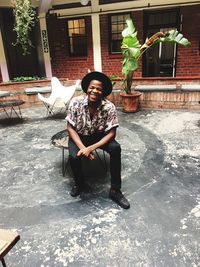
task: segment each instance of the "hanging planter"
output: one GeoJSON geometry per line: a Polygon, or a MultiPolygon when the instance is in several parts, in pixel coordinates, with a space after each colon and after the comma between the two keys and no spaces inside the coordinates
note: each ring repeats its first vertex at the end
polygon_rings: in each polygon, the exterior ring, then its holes
{"type": "Polygon", "coordinates": [[[12,45],[16,45],[19,44],[22,48],[23,52],[23,56],[24,55],[30,54],[29,49],[32,45],[30,38],[30,33],[32,29],[35,25],[36,17],[36,12],[32,6],[31,5],[31,1],[29,0],[12,0],[13,8],[13,12],[15,20],[14,29],[13,29],[16,33],[17,37],[16,38],[16,43],[12,45]]]}

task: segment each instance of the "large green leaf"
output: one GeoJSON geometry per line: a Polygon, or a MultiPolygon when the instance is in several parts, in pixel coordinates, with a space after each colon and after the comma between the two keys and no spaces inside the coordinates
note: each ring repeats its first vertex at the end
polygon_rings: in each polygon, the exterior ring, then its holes
{"type": "Polygon", "coordinates": [[[134,71],[138,68],[138,65],[137,60],[136,60],[132,58],[130,58],[129,61],[128,65],[129,63],[129,70],[134,71]]]}
{"type": "Polygon", "coordinates": [[[139,57],[140,53],[140,48],[136,48],[132,47],[134,48],[129,48],[129,50],[130,56],[135,58],[135,59],[139,57]]]}
{"type": "Polygon", "coordinates": [[[126,27],[124,31],[123,29],[122,36],[123,34],[122,46],[121,46],[123,58],[126,57],[132,57],[136,59],[140,54],[140,48],[141,46],[137,37],[137,33],[135,30],[135,28],[131,19],[127,19],[126,21],[127,25],[127,29],[126,27]],[[127,52],[124,52],[125,51],[127,52]]]}
{"type": "Polygon", "coordinates": [[[132,58],[128,58],[130,59],[126,59],[122,67],[122,73],[126,75],[131,71],[131,72],[136,70],[138,68],[138,64],[137,60],[136,60],[132,58]]]}
{"type": "Polygon", "coordinates": [[[190,43],[187,38],[183,37],[183,34],[180,33],[176,30],[170,30],[167,34],[166,32],[166,37],[160,39],[161,42],[172,42],[185,46],[185,47],[190,45],[190,43]]]}
{"type": "Polygon", "coordinates": [[[190,45],[190,42],[184,36],[183,38],[183,34],[180,33],[176,30],[170,30],[170,31],[162,35],[165,35],[163,36],[159,36],[155,38],[153,37],[156,36],[158,33],[159,35],[159,32],[153,35],[153,36],[146,40],[145,44],[143,45],[142,45],[141,49],[150,47],[156,44],[156,43],[163,42],[170,42],[179,44],[185,46],[185,47],[190,45]]]}
{"type": "Polygon", "coordinates": [[[122,36],[125,37],[130,36],[128,35],[133,35],[134,38],[135,28],[131,19],[128,19],[126,20],[127,26],[122,32],[122,36]]]}
{"type": "Polygon", "coordinates": [[[139,47],[140,49],[140,44],[137,38],[138,37],[133,37],[133,38],[130,36],[126,37],[124,37],[122,43],[122,45],[127,45],[129,47],[137,47],[135,48],[139,47]]]}

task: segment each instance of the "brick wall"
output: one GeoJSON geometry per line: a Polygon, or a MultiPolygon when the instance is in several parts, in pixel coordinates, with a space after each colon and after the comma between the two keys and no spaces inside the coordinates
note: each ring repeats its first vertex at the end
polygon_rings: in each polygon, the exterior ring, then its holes
{"type": "MultiPolygon", "coordinates": [[[[85,17],[88,36],[88,57],[70,57],[68,54],[66,24],[66,19],[59,19],[54,16],[50,16],[47,21],[50,48],[51,54],[53,75],[61,78],[61,77],[73,79],[82,78],[89,68],[93,70],[93,55],[92,40],[91,17],[85,17]]],[[[197,76],[200,72],[200,30],[200,5],[181,7],[180,11],[183,16],[183,27],[182,32],[191,42],[191,46],[187,48],[178,45],[177,62],[177,69],[176,76],[184,77],[185,76],[197,76]]],[[[102,66],[103,72],[109,75],[117,73],[121,76],[121,54],[113,55],[109,55],[109,29],[108,25],[109,15],[105,14],[100,16],[100,22],[101,38],[102,66]]],[[[138,32],[138,36],[141,43],[143,43],[143,11],[135,11],[131,13],[135,25],[138,32]]],[[[138,69],[135,73],[135,77],[142,77],[142,63],[140,60],[138,69]]]]}
{"type": "Polygon", "coordinates": [[[200,5],[196,5],[198,6],[190,6],[182,7],[181,9],[181,13],[183,17],[183,23],[182,32],[184,36],[188,38],[191,43],[190,47],[185,48],[181,46],[178,46],[177,68],[176,75],[177,76],[195,76],[200,75],[200,5]]]}
{"type": "MultiPolygon", "coordinates": [[[[200,90],[192,91],[188,90],[183,90],[182,85],[188,85],[188,87],[192,85],[200,85],[200,77],[191,79],[187,78],[150,78],[135,78],[133,85],[134,88],[137,85],[163,85],[163,89],[165,85],[175,85],[176,89],[175,91],[170,91],[164,90],[159,92],[153,91],[148,91],[142,92],[142,96],[140,98],[140,108],[143,109],[147,108],[154,109],[179,109],[200,110],[200,90]]],[[[0,90],[3,91],[3,90],[12,92],[13,96],[1,98],[0,100],[17,99],[25,100],[25,104],[21,107],[26,107],[38,105],[42,105],[42,102],[38,99],[37,94],[29,95],[25,95],[27,94],[23,91],[27,88],[38,86],[45,86],[50,85],[50,80],[44,80],[44,81],[9,83],[0,83],[0,90]]],[[[118,107],[122,106],[120,94],[120,86],[121,82],[117,81],[115,85],[112,94],[108,98],[118,107]]],[[[73,80],[61,80],[62,84],[67,86],[75,83],[73,80]]],[[[50,93],[46,93],[43,97],[48,97],[50,93]]],[[[83,93],[81,91],[77,91],[76,95],[83,93]]]]}
{"type": "Polygon", "coordinates": [[[181,92],[146,92],[141,95],[140,100],[140,105],[143,109],[147,108],[160,109],[185,109],[196,110],[200,110],[200,92],[183,92],[179,91],[181,92]]]}
{"type": "Polygon", "coordinates": [[[53,76],[60,78],[81,79],[87,72],[88,68],[93,69],[93,55],[92,40],[91,21],[91,17],[85,17],[86,23],[87,33],[88,57],[73,57],[69,56],[67,44],[67,19],[59,19],[54,16],[50,16],[47,20],[47,24],[49,41],[52,68],[53,76]]]}
{"type": "MultiPolygon", "coordinates": [[[[110,54],[109,51],[109,37],[110,39],[109,32],[109,26],[108,28],[109,20],[109,16],[107,15],[101,15],[100,18],[100,23],[101,39],[101,43],[102,63],[102,70],[108,75],[110,75],[117,74],[121,76],[121,70],[122,64],[121,66],[122,57],[121,53],[117,54],[110,54]]],[[[137,12],[132,12],[132,16],[134,23],[134,24],[137,29],[138,33],[138,37],[142,44],[143,29],[143,13],[144,12],[141,11],[137,12]]],[[[142,65],[140,60],[138,70],[134,73],[135,77],[141,77],[142,75],[142,65]]]]}
{"type": "MultiPolygon", "coordinates": [[[[200,92],[185,92],[181,91],[173,92],[166,91],[164,92],[143,92],[141,96],[140,95],[139,103],[140,109],[171,109],[196,110],[200,111],[200,92]]],[[[113,93],[107,98],[111,101],[114,102],[117,107],[122,107],[121,96],[120,98],[119,91],[114,90],[113,93]]]]}
{"type": "Polygon", "coordinates": [[[42,86],[49,86],[50,84],[50,80],[37,80],[39,81],[35,81],[17,82],[8,82],[0,83],[0,90],[3,91],[9,91],[13,93],[14,94],[18,94],[23,93],[26,88],[42,86]]]}
{"type": "Polygon", "coordinates": [[[109,20],[109,16],[107,15],[101,15],[100,18],[100,31],[101,35],[100,37],[101,41],[101,45],[102,63],[102,69],[107,75],[111,75],[116,73],[120,73],[121,71],[121,54],[111,55],[109,53],[109,30],[108,26],[109,20]]]}

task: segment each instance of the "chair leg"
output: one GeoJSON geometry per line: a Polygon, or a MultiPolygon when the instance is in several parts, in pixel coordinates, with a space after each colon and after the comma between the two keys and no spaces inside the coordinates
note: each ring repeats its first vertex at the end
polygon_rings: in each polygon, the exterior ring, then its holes
{"type": "Polygon", "coordinates": [[[103,151],[103,158],[102,160],[98,153],[96,149],[95,152],[97,156],[99,161],[103,166],[105,168],[105,172],[107,172],[107,168],[106,157],[104,149],[103,151]]]}
{"type": "Polygon", "coordinates": [[[6,264],[4,258],[1,259],[2,265],[4,267],[6,267],[6,264]]]}
{"type": "Polygon", "coordinates": [[[103,154],[105,167],[105,171],[107,172],[107,168],[106,155],[105,151],[103,149],[103,154]]]}
{"type": "Polygon", "coordinates": [[[46,108],[46,116],[52,115],[50,116],[54,115],[53,108],[54,107],[47,104],[48,103],[43,102],[43,103],[46,108]]]}
{"type": "Polygon", "coordinates": [[[62,174],[64,178],[66,171],[65,158],[65,154],[63,146],[62,148],[62,174]]]}
{"type": "Polygon", "coordinates": [[[71,174],[71,169],[67,167],[69,166],[70,168],[69,156],[67,160],[65,160],[65,150],[64,152],[65,148],[63,146],[62,149],[62,174],[64,178],[65,175],[68,168],[68,170],[71,174]]]}

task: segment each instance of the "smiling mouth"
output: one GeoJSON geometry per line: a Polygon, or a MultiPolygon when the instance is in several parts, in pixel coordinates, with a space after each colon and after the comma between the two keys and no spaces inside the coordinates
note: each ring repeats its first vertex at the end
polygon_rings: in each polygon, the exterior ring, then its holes
{"type": "Polygon", "coordinates": [[[90,94],[89,99],[90,101],[94,102],[98,101],[98,96],[95,94],[90,94]]]}
{"type": "Polygon", "coordinates": [[[95,94],[90,94],[91,97],[95,97],[96,99],[97,95],[95,94]]]}

